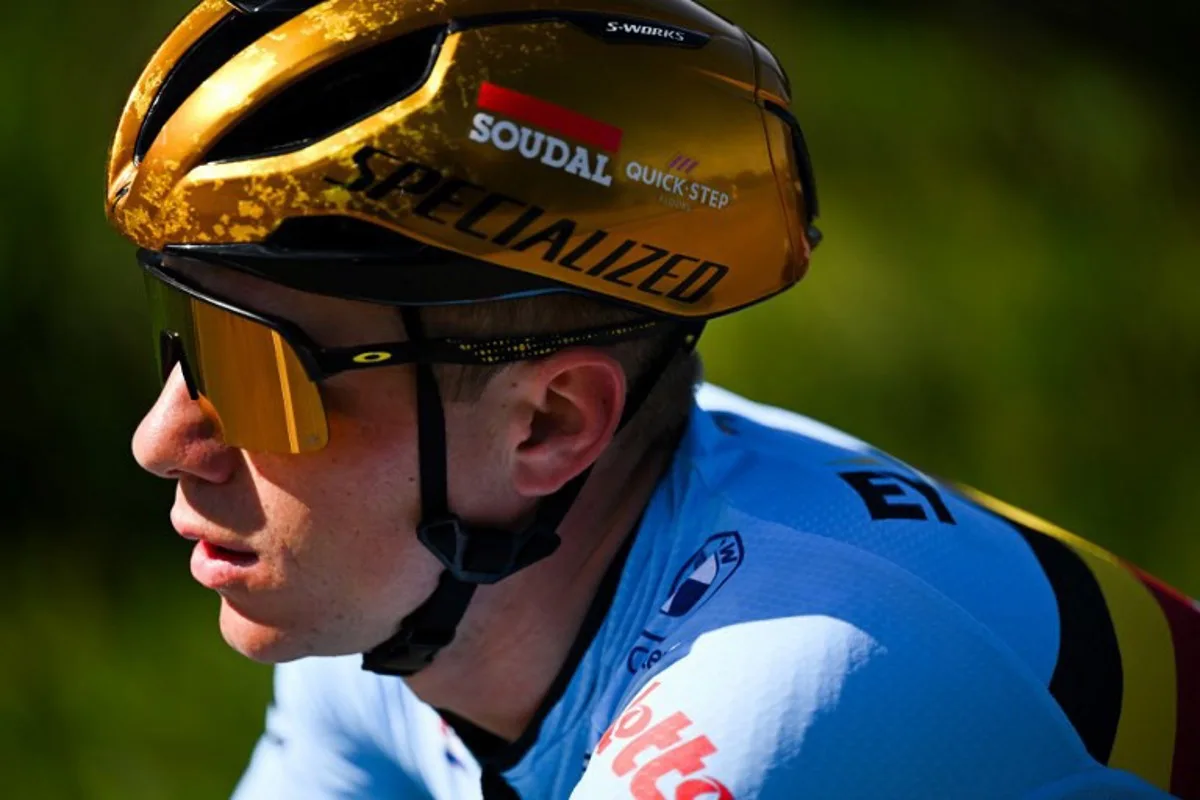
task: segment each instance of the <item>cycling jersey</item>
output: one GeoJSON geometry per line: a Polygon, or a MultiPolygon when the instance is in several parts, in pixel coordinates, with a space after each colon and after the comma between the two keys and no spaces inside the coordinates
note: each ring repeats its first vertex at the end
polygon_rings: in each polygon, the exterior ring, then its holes
{"type": "Polygon", "coordinates": [[[943,485],[858,440],[798,415],[750,403],[715,387],[704,387],[672,464],[654,493],[635,534],[611,570],[572,657],[529,734],[508,746],[420,702],[400,679],[362,672],[359,657],[305,659],[276,667],[276,696],[248,770],[236,792],[237,799],[382,797],[453,799],[505,794],[484,773],[498,774],[524,798],[724,800],[754,798],[1105,798],[1200,798],[1200,613],[1195,604],[1087,543],[1002,504],[943,485]]]}

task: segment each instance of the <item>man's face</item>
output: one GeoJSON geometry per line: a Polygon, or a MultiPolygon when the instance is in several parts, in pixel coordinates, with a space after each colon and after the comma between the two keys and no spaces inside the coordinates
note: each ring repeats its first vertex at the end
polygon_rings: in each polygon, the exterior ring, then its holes
{"type": "MultiPolygon", "coordinates": [[[[315,654],[362,652],[391,635],[398,621],[432,592],[441,567],[414,537],[420,512],[413,368],[398,366],[342,373],[320,384],[328,421],[330,443],[318,452],[294,455],[251,452],[225,447],[199,404],[190,400],[178,365],[133,438],[133,451],[142,468],[178,482],[170,521],[183,537],[198,539],[191,563],[195,578],[221,595],[220,626],[227,643],[251,658],[274,662],[315,654]]],[[[395,309],[293,291],[226,270],[175,266],[209,291],[251,309],[290,319],[322,346],[346,346],[402,340],[405,334],[395,309]]],[[[503,453],[489,427],[486,398],[469,408],[446,404],[452,504],[464,512],[492,516],[486,509],[503,506],[503,453]],[[456,497],[455,487],[471,487],[470,497],[456,497]]]]}

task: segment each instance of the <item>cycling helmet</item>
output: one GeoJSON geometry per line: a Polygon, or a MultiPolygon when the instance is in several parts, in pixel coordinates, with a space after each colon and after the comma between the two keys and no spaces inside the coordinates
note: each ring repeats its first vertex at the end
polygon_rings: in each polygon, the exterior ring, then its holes
{"type": "MultiPolygon", "coordinates": [[[[389,641],[367,654],[367,668],[408,675],[424,666],[450,640],[476,585],[501,579],[554,550],[555,530],[587,474],[541,503],[535,522],[522,532],[480,531],[446,508],[444,426],[440,396],[429,363],[455,343],[422,352],[420,307],[568,292],[598,297],[678,326],[674,350],[693,345],[704,320],[764,300],[800,280],[819,236],[814,178],[784,72],[766,48],[734,24],[688,0],[203,0],[162,43],[137,83],[120,120],[108,167],[107,215],[118,230],[141,248],[142,262],[172,293],[193,291],[161,271],[162,258],[219,264],[299,289],[398,305],[416,349],[423,519],[418,535],[447,568],[436,592],[389,641]]],[[[582,341],[614,341],[659,330],[649,323],[529,345],[517,340],[472,350],[517,358],[582,341]]],[[[188,357],[188,336],[161,330],[164,368],[188,357]]],[[[282,368],[288,381],[316,375],[311,361],[294,357],[282,368]]],[[[367,366],[393,354],[378,350],[347,355],[345,367],[367,366]]],[[[193,327],[221,311],[210,297],[204,313],[180,312],[193,327]]],[[[631,388],[626,418],[649,391],[646,385],[631,388]]],[[[292,420],[287,426],[293,451],[304,449],[292,420]]],[[[199,375],[187,383],[195,398],[206,394],[199,375]]],[[[229,348],[241,328],[225,326],[229,348]]],[[[269,324],[245,314],[238,325],[269,324]]],[[[271,330],[286,340],[283,322],[271,330]]]]}

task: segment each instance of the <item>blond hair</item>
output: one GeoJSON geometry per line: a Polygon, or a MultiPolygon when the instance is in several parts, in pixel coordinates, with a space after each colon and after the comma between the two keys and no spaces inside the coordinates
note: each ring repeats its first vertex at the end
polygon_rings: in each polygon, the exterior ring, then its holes
{"type": "MultiPolygon", "coordinates": [[[[521,334],[544,334],[607,326],[645,318],[644,314],[582,295],[557,294],[451,306],[426,307],[421,312],[428,337],[461,336],[475,338],[521,334]]],[[[686,426],[696,386],[702,378],[702,364],[695,350],[680,350],[660,374],[652,389],[614,442],[619,446],[634,442],[647,448],[667,438],[673,438],[686,426]]],[[[628,392],[632,390],[677,337],[669,330],[655,335],[601,347],[620,363],[625,373],[628,392]]],[[[442,365],[438,372],[440,386],[445,399],[466,402],[478,399],[489,382],[504,370],[504,366],[472,366],[442,365]]]]}

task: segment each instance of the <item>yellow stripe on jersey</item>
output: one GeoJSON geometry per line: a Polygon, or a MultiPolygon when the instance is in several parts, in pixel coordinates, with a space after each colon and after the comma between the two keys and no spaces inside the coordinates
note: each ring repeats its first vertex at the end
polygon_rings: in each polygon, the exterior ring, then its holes
{"type": "Polygon", "coordinates": [[[1074,548],[1092,571],[1103,592],[1118,639],[1123,673],[1123,688],[1120,717],[1108,766],[1136,773],[1165,791],[1169,791],[1176,729],[1177,690],[1174,647],[1170,629],[1158,603],[1141,581],[1112,555],[1097,556],[1091,549],[1074,548]]]}
{"type": "Polygon", "coordinates": [[[1064,544],[1082,561],[1099,586],[1117,641],[1121,665],[1120,712],[1111,751],[1106,761],[1109,766],[1130,771],[1165,790],[1170,791],[1177,723],[1178,697],[1175,647],[1170,626],[1157,599],[1128,566],[1107,551],[1045,520],[968,487],[962,487],[962,492],[979,505],[1011,521],[1064,544]]]}

